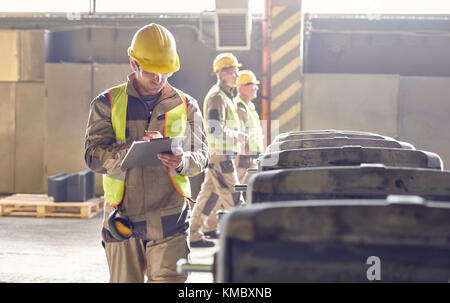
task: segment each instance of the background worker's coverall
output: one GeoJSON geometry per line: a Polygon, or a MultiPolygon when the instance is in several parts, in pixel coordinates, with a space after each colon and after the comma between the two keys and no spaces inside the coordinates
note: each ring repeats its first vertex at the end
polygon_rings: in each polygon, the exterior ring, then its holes
{"type": "Polygon", "coordinates": [[[211,155],[209,165],[205,172],[205,178],[203,182],[194,207],[190,231],[190,242],[205,240],[204,233],[209,232],[217,231],[218,221],[215,213],[219,210],[227,210],[235,206],[241,205],[244,201],[241,192],[234,192],[234,185],[239,184],[234,161],[235,156],[239,150],[239,144],[236,138],[236,131],[239,131],[239,121],[237,121],[236,128],[232,129],[229,122],[235,119],[237,120],[236,105],[232,97],[232,92],[233,88],[227,86],[223,83],[219,82],[210,89],[205,99],[204,110],[205,123],[209,147],[211,155]],[[236,117],[232,117],[231,110],[235,112],[236,117]],[[233,108],[227,108],[227,106],[233,106],[233,108]]]}
{"type": "Polygon", "coordinates": [[[241,125],[240,126],[242,131],[248,136],[248,140],[243,144],[243,148],[241,150],[241,154],[236,157],[237,174],[239,179],[240,184],[248,184],[248,180],[250,176],[247,171],[248,168],[257,168],[256,160],[259,154],[264,151],[263,140],[263,133],[259,116],[253,103],[254,102],[247,102],[242,96],[238,95],[235,99],[237,106],[237,111],[241,125]]]}
{"type": "MultiPolygon", "coordinates": [[[[134,224],[134,236],[126,241],[118,241],[111,235],[107,220],[113,207],[106,203],[105,207],[102,237],[110,271],[110,282],[144,282],[146,274],[149,282],[184,282],[186,278],[176,272],[176,262],[181,258],[186,258],[189,253],[188,233],[191,211],[188,200],[178,193],[170,180],[167,166],[148,167],[127,168],[125,180],[125,191],[122,203],[119,205],[120,215],[128,218],[134,224]]],[[[85,139],[85,160],[90,169],[98,173],[116,174],[124,172],[119,166],[133,141],[139,141],[143,136],[145,130],[158,131],[163,134],[165,113],[183,103],[179,94],[167,83],[162,89],[151,114],[147,105],[138,94],[132,83],[135,76],[131,74],[128,78],[126,92],[128,99],[126,121],[126,142],[122,144],[116,143],[116,138],[111,122],[111,105],[108,91],[101,94],[92,101],[85,139]]],[[[181,174],[193,177],[203,171],[208,162],[209,155],[201,112],[195,99],[185,94],[187,101],[187,126],[186,133],[187,139],[184,149],[181,174]]],[[[177,173],[172,169],[172,176],[177,173]]]]}

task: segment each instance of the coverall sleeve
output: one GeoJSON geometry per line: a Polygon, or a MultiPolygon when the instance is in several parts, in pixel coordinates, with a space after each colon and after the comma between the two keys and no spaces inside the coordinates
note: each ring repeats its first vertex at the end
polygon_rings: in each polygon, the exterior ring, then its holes
{"type": "Polygon", "coordinates": [[[248,134],[248,119],[249,121],[248,113],[245,107],[245,106],[240,103],[238,103],[237,108],[237,112],[240,124],[240,130],[246,134],[248,134]]]}
{"type": "MultiPolygon", "coordinates": [[[[240,126],[240,130],[246,134],[249,135],[248,125],[248,121],[249,119],[247,110],[243,104],[239,103],[237,105],[237,112],[239,120],[240,126]]],[[[249,152],[248,141],[246,143],[242,143],[242,150],[246,155],[249,152]]]]}
{"type": "Polygon", "coordinates": [[[188,126],[186,133],[187,138],[183,154],[183,168],[180,173],[189,177],[195,176],[201,173],[205,169],[208,164],[210,155],[202,115],[196,100],[189,96],[187,97],[188,105],[188,113],[187,117],[188,121],[188,126]]]}
{"type": "Polygon", "coordinates": [[[208,125],[206,126],[211,134],[218,138],[223,138],[224,140],[231,139],[233,140],[237,138],[237,132],[231,129],[226,126],[226,104],[224,98],[219,94],[214,94],[208,101],[207,107],[206,111],[208,116],[207,121],[208,125]]]}
{"type": "Polygon", "coordinates": [[[131,142],[124,144],[116,143],[116,139],[111,120],[111,111],[109,101],[104,98],[98,97],[91,102],[90,111],[86,131],[84,144],[85,146],[85,162],[90,169],[97,173],[117,174],[125,171],[120,168],[120,164],[124,158],[128,150],[131,146],[131,142]]]}

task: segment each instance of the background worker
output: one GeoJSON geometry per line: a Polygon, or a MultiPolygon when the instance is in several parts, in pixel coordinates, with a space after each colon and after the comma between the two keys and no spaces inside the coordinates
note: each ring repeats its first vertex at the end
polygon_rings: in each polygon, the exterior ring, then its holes
{"type": "Polygon", "coordinates": [[[243,144],[243,148],[241,150],[241,154],[237,156],[236,160],[237,172],[240,184],[248,184],[249,175],[246,170],[249,168],[257,168],[256,159],[259,154],[263,152],[264,148],[263,141],[263,132],[260,119],[253,102],[257,96],[258,86],[259,82],[253,72],[249,70],[243,70],[239,72],[237,88],[238,94],[236,98],[238,116],[241,123],[241,130],[245,132],[248,136],[248,140],[243,144]]]}
{"type": "Polygon", "coordinates": [[[219,210],[227,210],[235,206],[241,205],[244,201],[241,192],[234,192],[234,185],[239,183],[235,167],[234,159],[240,149],[240,142],[246,141],[246,135],[240,131],[238,116],[236,111],[237,107],[233,99],[234,86],[237,82],[239,68],[241,65],[232,53],[220,53],[213,62],[213,70],[217,77],[217,83],[211,87],[204,100],[203,112],[209,148],[211,155],[209,165],[205,172],[205,177],[194,208],[190,232],[191,247],[207,247],[214,246],[214,242],[206,239],[205,234],[214,238],[217,237],[218,220],[215,213],[219,210]]]}
{"type": "Polygon", "coordinates": [[[174,38],[168,30],[159,24],[149,24],[138,30],[134,36],[128,51],[129,61],[133,72],[128,77],[128,82],[109,89],[94,99],[91,104],[85,140],[85,161],[92,170],[103,175],[104,196],[106,201],[102,237],[110,272],[110,282],[144,282],[147,275],[148,282],[183,282],[187,279],[176,272],[176,262],[181,258],[187,258],[189,251],[188,235],[190,216],[190,186],[188,176],[198,175],[206,167],[209,157],[201,112],[196,100],[167,83],[167,78],[179,69],[179,59],[174,38]],[[155,138],[181,136],[187,136],[186,147],[178,154],[157,154],[163,165],[132,168],[124,170],[119,167],[133,141],[151,140],[155,138]],[[110,214],[117,214],[117,219],[110,214]]]}

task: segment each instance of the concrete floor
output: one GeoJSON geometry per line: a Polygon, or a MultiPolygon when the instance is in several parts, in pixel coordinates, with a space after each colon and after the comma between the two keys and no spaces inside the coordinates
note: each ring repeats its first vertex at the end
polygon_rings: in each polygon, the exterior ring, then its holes
{"type": "MultiPolygon", "coordinates": [[[[102,222],[103,212],[90,219],[60,218],[0,217],[0,282],[33,283],[103,283],[108,282],[109,276],[106,258],[101,243],[100,233],[102,222]]],[[[216,247],[210,248],[193,248],[191,254],[192,263],[212,264],[214,252],[218,251],[218,241],[215,239],[216,247]]],[[[191,273],[186,282],[193,283],[199,282],[206,283],[214,281],[211,273],[191,273]]]]}

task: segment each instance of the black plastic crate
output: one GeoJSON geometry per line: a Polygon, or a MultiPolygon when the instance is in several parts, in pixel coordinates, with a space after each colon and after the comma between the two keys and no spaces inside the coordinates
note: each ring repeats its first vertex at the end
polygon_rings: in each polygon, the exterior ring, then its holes
{"type": "Polygon", "coordinates": [[[55,202],[83,202],[88,200],[94,197],[94,174],[91,170],[86,170],[74,174],[68,175],[65,173],[55,175],[48,178],[48,195],[53,197],[55,202]]]}
{"type": "Polygon", "coordinates": [[[48,196],[52,196],[54,200],[54,202],[62,202],[67,201],[67,189],[68,177],[66,173],[63,173],[59,174],[48,177],[48,196]]]}
{"type": "Polygon", "coordinates": [[[74,201],[83,202],[88,200],[94,197],[94,173],[88,169],[87,171],[83,171],[73,174],[68,177],[67,188],[67,201],[74,201]]]}

